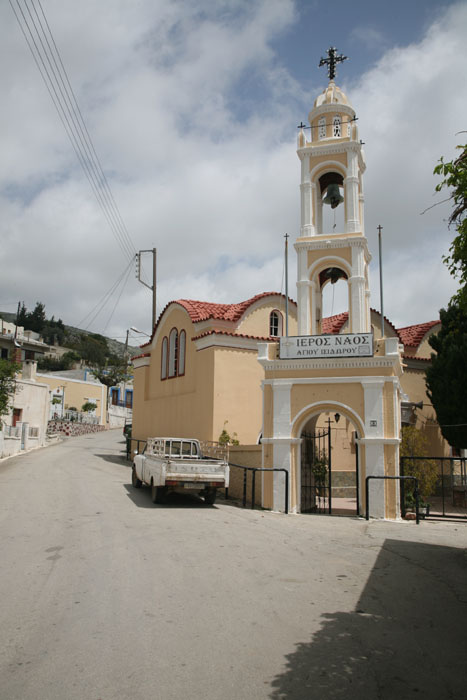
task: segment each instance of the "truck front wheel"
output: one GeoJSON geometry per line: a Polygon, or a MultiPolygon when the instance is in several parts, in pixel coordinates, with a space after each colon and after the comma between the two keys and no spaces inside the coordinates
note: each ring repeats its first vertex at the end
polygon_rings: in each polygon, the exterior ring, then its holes
{"type": "Polygon", "coordinates": [[[211,505],[215,504],[217,493],[217,489],[215,488],[210,488],[204,491],[204,499],[206,504],[211,505]]]}
{"type": "Polygon", "coordinates": [[[135,466],[133,464],[132,471],[132,484],[134,488],[140,488],[142,485],[142,481],[137,477],[136,470],[135,466]]]}

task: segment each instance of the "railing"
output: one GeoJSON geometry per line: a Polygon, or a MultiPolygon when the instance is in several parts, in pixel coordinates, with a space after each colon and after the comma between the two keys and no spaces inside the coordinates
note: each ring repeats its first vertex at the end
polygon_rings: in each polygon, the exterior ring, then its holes
{"type": "Polygon", "coordinates": [[[120,400],[114,400],[110,402],[109,407],[109,411],[112,406],[116,406],[129,409],[132,410],[132,403],[128,403],[124,401],[120,400]]]}
{"type": "Polygon", "coordinates": [[[96,416],[85,412],[74,411],[70,410],[65,410],[62,416],[58,412],[54,414],[50,420],[57,421],[66,421],[83,423],[92,424],[98,424],[100,419],[96,416]]]}
{"type": "Polygon", "coordinates": [[[416,514],[416,524],[418,525],[420,521],[419,514],[419,499],[418,478],[411,476],[373,476],[371,475],[366,477],[365,483],[366,497],[366,520],[369,520],[369,479],[390,480],[398,480],[402,482],[402,483],[408,480],[411,480],[415,482],[415,487],[414,491],[416,514]]]}
{"type": "Polygon", "coordinates": [[[229,450],[229,445],[225,444],[221,444],[216,441],[200,441],[201,449],[203,456],[210,457],[217,459],[224,459],[228,460],[229,450]]]}
{"type": "MultiPolygon", "coordinates": [[[[285,514],[288,514],[289,510],[288,506],[289,502],[289,472],[284,468],[264,468],[250,467],[234,464],[229,462],[229,466],[245,470],[244,471],[243,480],[243,499],[242,504],[244,508],[246,507],[247,497],[247,471],[252,471],[251,509],[255,509],[255,498],[256,476],[256,472],[284,472],[285,476],[285,514]]],[[[228,500],[228,487],[225,490],[225,496],[228,500]]]]}
{"type": "Polygon", "coordinates": [[[22,437],[21,436],[21,432],[22,428],[20,427],[4,425],[3,428],[3,432],[5,437],[18,438],[22,437]]]}

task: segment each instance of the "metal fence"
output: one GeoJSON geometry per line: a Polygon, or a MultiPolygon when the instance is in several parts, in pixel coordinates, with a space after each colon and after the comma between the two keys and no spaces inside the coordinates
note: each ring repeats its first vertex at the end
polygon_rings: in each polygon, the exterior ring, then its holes
{"type": "Polygon", "coordinates": [[[445,457],[429,457],[418,456],[414,457],[402,457],[400,463],[400,475],[408,474],[416,469],[420,484],[420,490],[423,491],[423,472],[436,464],[437,477],[429,495],[424,498],[428,503],[427,517],[458,519],[467,519],[467,458],[445,457]]]}

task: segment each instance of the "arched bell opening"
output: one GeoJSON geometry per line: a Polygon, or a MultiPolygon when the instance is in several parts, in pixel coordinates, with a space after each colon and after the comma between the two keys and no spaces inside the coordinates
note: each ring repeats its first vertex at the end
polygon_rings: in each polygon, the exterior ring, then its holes
{"type": "MultiPolygon", "coordinates": [[[[322,318],[334,316],[345,312],[349,313],[349,297],[348,276],[346,272],[338,267],[329,267],[322,271],[319,276],[321,295],[322,318]]],[[[325,329],[321,329],[325,332],[325,329]]]]}
{"type": "Polygon", "coordinates": [[[323,174],[319,179],[320,202],[321,214],[321,233],[341,233],[345,231],[344,178],[340,173],[333,171],[323,174]]]}
{"type": "Polygon", "coordinates": [[[355,516],[361,514],[361,468],[358,449],[358,427],[345,412],[337,407],[323,409],[308,418],[300,430],[300,468],[299,489],[300,509],[301,513],[323,513],[338,515],[355,516]]]}

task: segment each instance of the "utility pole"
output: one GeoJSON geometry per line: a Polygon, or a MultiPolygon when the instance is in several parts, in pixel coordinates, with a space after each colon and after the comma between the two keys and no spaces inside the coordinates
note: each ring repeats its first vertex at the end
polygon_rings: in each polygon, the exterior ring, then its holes
{"type": "Polygon", "coordinates": [[[289,234],[286,233],[284,237],[285,239],[285,299],[286,330],[285,334],[287,338],[289,334],[289,320],[288,297],[288,242],[289,234]]]}
{"type": "Polygon", "coordinates": [[[383,280],[382,257],[382,233],[383,227],[379,224],[377,228],[378,232],[379,252],[379,261],[380,283],[380,296],[381,318],[381,338],[384,338],[384,317],[383,294],[383,280]]]}
{"type": "Polygon", "coordinates": [[[136,270],[135,274],[138,281],[152,291],[152,318],[151,333],[155,326],[157,318],[156,303],[156,276],[157,254],[156,247],[151,250],[140,250],[135,256],[136,270]],[[145,253],[152,253],[153,259],[153,281],[152,285],[147,284],[144,280],[141,279],[141,255],[145,253]]]}

